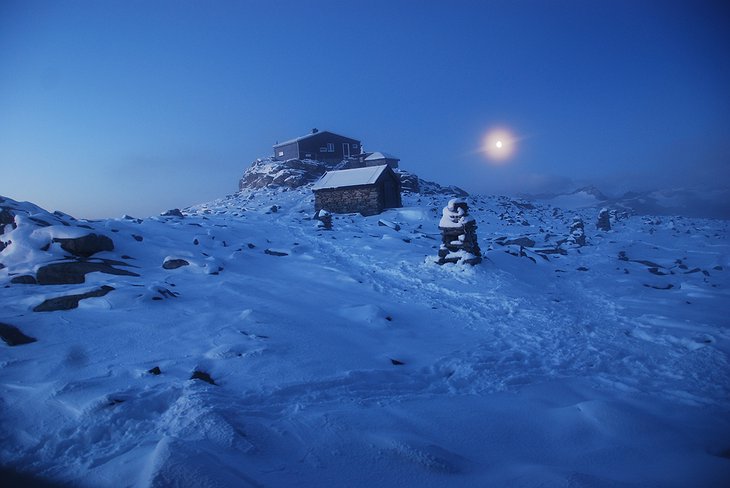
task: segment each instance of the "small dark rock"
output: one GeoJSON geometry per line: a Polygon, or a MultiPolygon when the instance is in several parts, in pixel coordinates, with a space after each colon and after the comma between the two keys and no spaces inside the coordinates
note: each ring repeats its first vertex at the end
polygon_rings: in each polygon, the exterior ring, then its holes
{"type": "Polygon", "coordinates": [[[199,380],[204,381],[212,385],[216,385],[215,381],[212,378],[209,373],[197,370],[195,370],[192,374],[190,379],[195,379],[199,380]]]}
{"type": "Polygon", "coordinates": [[[247,246],[249,249],[254,249],[256,246],[254,244],[250,243],[248,243],[247,246]]]}
{"type": "Polygon", "coordinates": [[[149,374],[156,375],[160,375],[161,373],[161,369],[158,367],[160,366],[156,366],[147,371],[149,374]]]}
{"type": "Polygon", "coordinates": [[[165,269],[175,269],[179,268],[183,266],[187,266],[191,263],[183,259],[167,259],[169,260],[165,260],[162,266],[165,269]]]}
{"type": "Polygon", "coordinates": [[[135,240],[139,242],[143,241],[143,236],[134,234],[132,234],[132,236],[135,240]]]}
{"type": "Polygon", "coordinates": [[[278,251],[270,249],[267,249],[263,252],[265,252],[265,254],[273,256],[288,256],[288,253],[282,251],[278,251]]]}
{"type": "Polygon", "coordinates": [[[395,359],[390,359],[390,360],[392,364],[397,366],[398,365],[404,365],[405,363],[399,360],[395,359]]]}
{"type": "Polygon", "coordinates": [[[17,276],[13,278],[9,281],[13,284],[37,284],[36,278],[31,275],[23,275],[21,276],[17,276]]]}
{"type": "Polygon", "coordinates": [[[16,327],[8,324],[0,323],[0,337],[4,342],[10,346],[14,346],[27,344],[38,341],[34,338],[26,335],[16,327]]]}

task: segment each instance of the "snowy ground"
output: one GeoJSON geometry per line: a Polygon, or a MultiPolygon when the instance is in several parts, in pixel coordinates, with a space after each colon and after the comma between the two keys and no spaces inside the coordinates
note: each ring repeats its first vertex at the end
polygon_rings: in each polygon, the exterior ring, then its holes
{"type": "Polygon", "coordinates": [[[335,216],[332,232],[316,229],[310,189],[262,190],[187,209],[185,218],[121,219],[34,227],[27,221],[2,236],[14,242],[0,253],[0,322],[15,326],[38,342],[12,347],[0,343],[0,465],[63,482],[92,487],[205,486],[587,486],[725,486],[730,478],[730,316],[730,244],[727,221],[633,216],[616,222],[610,232],[595,231],[595,209],[583,209],[588,246],[566,248],[566,255],[539,253],[566,237],[574,213],[495,197],[467,198],[486,259],[479,267],[437,266],[438,221],[448,196],[405,196],[404,206],[374,217],[335,216]],[[93,231],[113,238],[115,249],[93,256],[122,262],[139,277],[91,273],[78,285],[9,284],[11,279],[64,256],[57,242],[40,251],[54,237],[73,237],[93,231]],[[47,298],[99,289],[104,284],[115,288],[104,296],[81,300],[78,308],[66,311],[33,312],[47,298]],[[533,246],[498,245],[499,237],[533,239],[533,246]],[[173,270],[161,267],[166,258],[184,259],[191,264],[173,270]],[[208,372],[215,385],[191,377],[194,371],[208,372]],[[398,223],[400,231],[377,222],[398,223]]]}

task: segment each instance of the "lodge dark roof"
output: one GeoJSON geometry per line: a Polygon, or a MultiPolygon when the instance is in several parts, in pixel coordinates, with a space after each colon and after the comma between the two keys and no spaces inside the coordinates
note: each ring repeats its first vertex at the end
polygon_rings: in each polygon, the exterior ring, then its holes
{"type": "Polygon", "coordinates": [[[357,140],[353,138],[334,133],[330,131],[326,131],[311,132],[308,134],[276,144],[272,147],[276,148],[282,146],[287,145],[307,139],[313,137],[323,134],[329,134],[346,139],[357,140]]]}

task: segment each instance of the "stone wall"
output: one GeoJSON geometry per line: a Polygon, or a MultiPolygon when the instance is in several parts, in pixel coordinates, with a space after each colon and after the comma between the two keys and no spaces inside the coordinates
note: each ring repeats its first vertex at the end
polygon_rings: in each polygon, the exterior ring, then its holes
{"type": "Polygon", "coordinates": [[[360,213],[366,216],[381,213],[383,209],[378,189],[375,186],[367,187],[336,189],[326,189],[315,191],[315,212],[324,209],[334,213],[360,213]]]}

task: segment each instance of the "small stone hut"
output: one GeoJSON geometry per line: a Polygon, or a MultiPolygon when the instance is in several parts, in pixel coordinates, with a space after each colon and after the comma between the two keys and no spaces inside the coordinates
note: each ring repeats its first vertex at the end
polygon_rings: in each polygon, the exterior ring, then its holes
{"type": "Polygon", "coordinates": [[[378,214],[387,208],[402,207],[400,177],[387,165],[376,166],[327,172],[313,187],[315,198],[315,212],[324,209],[334,213],[359,213],[365,216],[378,214]]]}
{"type": "Polygon", "coordinates": [[[386,164],[395,170],[398,166],[400,159],[396,157],[391,154],[382,152],[375,152],[364,158],[365,166],[378,166],[386,164]]]}

